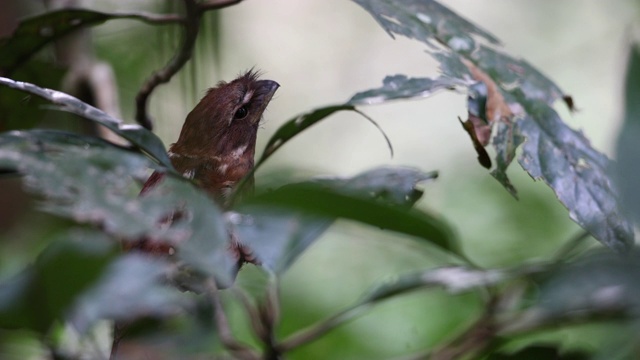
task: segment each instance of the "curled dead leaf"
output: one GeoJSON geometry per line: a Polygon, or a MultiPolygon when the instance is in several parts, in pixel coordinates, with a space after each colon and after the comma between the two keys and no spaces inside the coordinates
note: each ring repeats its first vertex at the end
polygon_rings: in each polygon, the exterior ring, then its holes
{"type": "MultiPolygon", "coordinates": [[[[490,170],[492,163],[488,154],[485,149],[483,144],[478,137],[478,132],[475,126],[475,123],[483,123],[482,119],[479,118],[469,113],[469,120],[463,122],[462,119],[458,118],[465,131],[469,134],[475,149],[478,155],[478,160],[481,165],[486,168],[490,170]]],[[[481,132],[487,138],[487,142],[490,135],[491,129],[488,125],[483,125],[481,132]]]]}

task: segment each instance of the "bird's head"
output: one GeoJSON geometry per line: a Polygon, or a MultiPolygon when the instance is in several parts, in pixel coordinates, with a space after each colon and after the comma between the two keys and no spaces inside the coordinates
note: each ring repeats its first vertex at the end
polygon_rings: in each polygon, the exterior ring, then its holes
{"type": "Polygon", "coordinates": [[[207,93],[187,116],[178,140],[172,147],[172,152],[191,156],[219,156],[244,146],[253,149],[255,145],[256,135],[263,113],[279,86],[277,82],[270,80],[259,80],[259,74],[253,71],[249,71],[230,82],[219,82],[216,87],[209,89],[207,93]]]}

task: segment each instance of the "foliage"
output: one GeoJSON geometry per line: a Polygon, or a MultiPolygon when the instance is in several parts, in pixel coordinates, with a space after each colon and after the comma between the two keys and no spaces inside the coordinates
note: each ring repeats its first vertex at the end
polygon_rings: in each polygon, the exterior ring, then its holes
{"type": "MultiPolygon", "coordinates": [[[[552,326],[623,320],[637,325],[639,284],[637,278],[639,260],[634,245],[633,222],[640,218],[634,182],[638,171],[638,96],[640,57],[634,45],[629,52],[625,130],[620,134],[618,166],[591,146],[585,135],[567,126],[552,106],[560,100],[573,111],[573,99],[526,61],[506,54],[493,36],[433,0],[355,0],[392,36],[401,35],[427,44],[429,53],[440,63],[441,75],[436,78],[410,78],[402,74],[386,77],[379,88],[358,92],[348,102],[319,108],[289,119],[268,141],[256,168],[298,134],[340,111],[355,111],[377,126],[360,108],[394,100],[427,97],[444,90],[466,91],[468,98],[468,119],[462,123],[478,154],[479,163],[515,198],[518,193],[505,172],[520,151],[518,162],[533,179],[545,181],[584,232],[555,258],[505,269],[480,269],[460,247],[454,231],[441,217],[414,207],[424,193],[417,185],[436,180],[438,174],[405,167],[380,167],[349,178],[322,178],[293,183],[240,201],[224,213],[194,184],[174,172],[161,140],[140,125],[129,125],[67,94],[0,76],[0,85],[43,98],[59,109],[109,129],[128,142],[123,145],[76,133],[42,129],[25,129],[0,134],[0,169],[20,174],[27,189],[38,196],[40,209],[68,221],[64,229],[54,236],[32,265],[0,284],[0,329],[29,329],[55,352],[57,345],[49,340],[51,332],[67,321],[84,337],[102,320],[150,320],[177,321],[181,325],[155,328],[154,334],[173,344],[174,353],[187,334],[199,333],[189,352],[220,352],[207,345],[218,339],[224,351],[243,358],[276,358],[324,336],[327,332],[364,313],[370,306],[419,290],[441,287],[453,297],[461,293],[478,293],[483,299],[484,311],[464,332],[434,348],[426,348],[412,357],[455,358],[486,355],[490,358],[515,358],[521,354],[559,354],[559,345],[531,346],[511,354],[501,347],[509,341],[552,326]],[[428,251],[451,254],[449,266],[423,269],[375,286],[356,303],[328,318],[283,338],[276,331],[280,314],[279,280],[299,257],[338,219],[369,225],[375,229],[409,236],[428,251]],[[232,284],[235,268],[227,249],[228,233],[233,232],[256,255],[269,278],[263,292],[253,299],[232,284]],[[239,345],[230,333],[220,298],[229,292],[237,295],[262,346],[239,345]],[[118,244],[144,237],[177,248],[176,257],[169,259],[120,253],[118,244]],[[167,172],[166,181],[142,198],[137,195],[150,169],[167,172]],[[590,234],[606,247],[577,255],[575,249],[590,234]],[[178,210],[182,215],[169,226],[158,225],[178,210]],[[490,143],[496,156],[492,162],[487,150],[490,143]]],[[[9,74],[45,44],[81,26],[95,26],[113,19],[134,18],[153,24],[180,23],[180,19],[146,14],[111,14],[75,9],[47,13],[23,21],[12,37],[0,42],[1,52],[13,54],[0,61],[0,74],[9,74]]],[[[563,354],[563,358],[583,358],[583,353],[563,354]]]]}

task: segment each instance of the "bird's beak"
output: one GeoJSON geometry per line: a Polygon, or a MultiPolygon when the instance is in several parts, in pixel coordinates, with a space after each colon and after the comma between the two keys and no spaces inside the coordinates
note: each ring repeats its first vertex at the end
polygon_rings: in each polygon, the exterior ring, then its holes
{"type": "Polygon", "coordinates": [[[276,91],[280,86],[278,83],[272,80],[259,80],[257,83],[258,85],[256,93],[258,101],[260,102],[260,107],[258,110],[259,113],[262,113],[269,103],[273,96],[276,91]]]}

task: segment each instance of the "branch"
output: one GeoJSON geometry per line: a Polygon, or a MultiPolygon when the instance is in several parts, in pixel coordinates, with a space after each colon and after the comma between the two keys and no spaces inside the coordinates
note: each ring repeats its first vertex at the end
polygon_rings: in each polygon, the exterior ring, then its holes
{"type": "Polygon", "coordinates": [[[363,304],[351,307],[321,322],[299,331],[292,335],[276,346],[276,348],[280,353],[285,352],[312,341],[318,338],[326,333],[348,321],[352,320],[359,316],[367,310],[368,310],[371,304],[363,304]]]}
{"type": "Polygon", "coordinates": [[[244,0],[206,0],[198,4],[198,9],[199,7],[200,11],[215,10],[234,5],[239,3],[244,0]]]}
{"type": "Polygon", "coordinates": [[[181,22],[184,28],[184,37],[180,47],[174,56],[165,67],[153,73],[146,81],[141,88],[136,96],[136,121],[145,128],[151,130],[153,126],[152,121],[147,112],[147,107],[148,99],[156,87],[161,84],[169,82],[174,75],[191,59],[196,42],[199,33],[202,15],[208,10],[215,10],[230,6],[241,2],[243,0],[212,0],[200,2],[200,3],[195,0],[183,0],[186,12],[185,18],[164,17],[152,16],[140,17],[140,14],[131,15],[143,20],[156,23],[162,21],[166,21],[181,22]]]}
{"type": "Polygon", "coordinates": [[[200,26],[201,16],[202,12],[198,10],[198,6],[195,0],[183,0],[186,11],[186,20],[183,22],[184,26],[184,37],[181,47],[167,65],[163,68],[153,73],[143,85],[136,96],[136,121],[145,128],[151,130],[153,126],[152,121],[149,117],[146,110],[149,96],[157,86],[163,83],[167,83],[186,63],[192,56],[200,26]]]}
{"type": "Polygon", "coordinates": [[[176,24],[184,24],[186,21],[186,19],[179,15],[175,14],[157,14],[145,12],[115,12],[108,15],[118,16],[116,17],[123,19],[132,19],[141,21],[146,23],[155,25],[176,24]]]}
{"type": "Polygon", "coordinates": [[[229,323],[218,295],[218,290],[214,280],[207,281],[207,294],[210,298],[214,311],[214,320],[219,338],[224,347],[232,353],[236,357],[240,359],[246,359],[255,360],[259,359],[259,355],[248,346],[235,339],[229,325],[229,323]]]}

